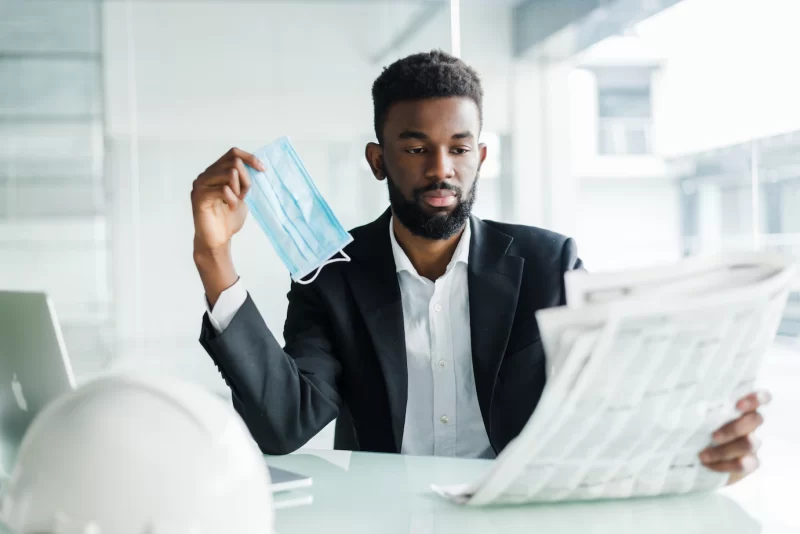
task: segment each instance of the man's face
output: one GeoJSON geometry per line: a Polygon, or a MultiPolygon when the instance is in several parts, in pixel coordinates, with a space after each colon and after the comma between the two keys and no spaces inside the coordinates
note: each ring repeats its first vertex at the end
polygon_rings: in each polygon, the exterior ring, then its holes
{"type": "Polygon", "coordinates": [[[367,148],[367,156],[377,179],[387,178],[391,205],[395,215],[412,233],[431,239],[446,239],[459,232],[470,215],[475,196],[479,169],[486,156],[485,146],[479,144],[480,117],[477,105],[467,97],[415,100],[396,103],[389,110],[383,131],[384,139],[383,146],[372,144],[367,148]]]}

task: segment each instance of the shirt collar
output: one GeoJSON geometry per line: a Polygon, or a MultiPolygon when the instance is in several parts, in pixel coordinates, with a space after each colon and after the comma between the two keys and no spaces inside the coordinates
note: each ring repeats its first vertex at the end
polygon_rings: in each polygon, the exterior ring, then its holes
{"type": "MultiPolygon", "coordinates": [[[[413,274],[418,274],[410,260],[397,241],[395,235],[393,228],[393,224],[394,216],[390,217],[389,228],[390,239],[397,273],[407,271],[413,274]]],[[[468,220],[464,230],[451,260],[447,267],[446,273],[450,271],[458,262],[468,265],[469,259],[469,252],[471,237],[471,225],[468,220]]]]}

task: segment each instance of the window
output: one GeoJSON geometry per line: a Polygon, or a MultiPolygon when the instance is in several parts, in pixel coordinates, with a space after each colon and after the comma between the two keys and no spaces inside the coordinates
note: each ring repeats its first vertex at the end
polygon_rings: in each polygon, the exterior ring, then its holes
{"type": "Polygon", "coordinates": [[[598,123],[599,133],[598,147],[601,155],[643,155],[651,153],[651,105],[650,90],[649,86],[638,88],[605,88],[601,87],[598,91],[598,108],[599,118],[598,123]]]}
{"type": "MultiPolygon", "coordinates": [[[[800,130],[719,147],[679,157],[671,161],[676,174],[682,175],[681,193],[684,249],[686,254],[702,254],[717,250],[730,250],[756,248],[781,254],[793,258],[800,258],[800,219],[797,208],[800,197],[800,156],[800,130]],[[758,180],[758,187],[754,190],[752,184],[754,178],[758,180]]],[[[779,329],[779,335],[792,336],[800,335],[800,287],[790,296],[783,322],[779,329]]]]}

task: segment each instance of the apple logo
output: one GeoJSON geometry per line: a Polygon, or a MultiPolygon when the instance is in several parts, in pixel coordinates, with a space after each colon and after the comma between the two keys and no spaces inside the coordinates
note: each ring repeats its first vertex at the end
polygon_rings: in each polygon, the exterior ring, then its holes
{"type": "Polygon", "coordinates": [[[14,372],[12,379],[11,388],[17,403],[20,409],[26,412],[28,411],[28,406],[23,394],[22,386],[18,379],[16,374],[14,372]]]}

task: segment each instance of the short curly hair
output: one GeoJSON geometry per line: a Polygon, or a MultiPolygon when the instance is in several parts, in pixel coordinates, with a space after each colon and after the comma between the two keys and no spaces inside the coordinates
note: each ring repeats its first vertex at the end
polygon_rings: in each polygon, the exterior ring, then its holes
{"type": "Polygon", "coordinates": [[[413,54],[397,61],[385,68],[373,84],[372,93],[374,108],[374,122],[375,132],[379,143],[383,145],[383,130],[389,109],[397,102],[411,100],[453,97],[468,97],[477,104],[482,127],[482,109],[483,91],[479,76],[476,71],[461,60],[440,50],[434,50],[430,52],[413,54]]]}

